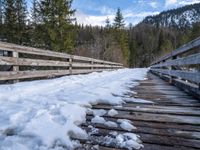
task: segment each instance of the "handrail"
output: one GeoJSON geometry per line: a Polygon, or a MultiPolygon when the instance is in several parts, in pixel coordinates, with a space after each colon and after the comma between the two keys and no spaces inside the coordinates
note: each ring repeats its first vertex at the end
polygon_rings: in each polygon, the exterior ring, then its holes
{"type": "Polygon", "coordinates": [[[190,42],[175,50],[156,61],[151,64],[150,69],[154,74],[156,74],[172,83],[178,86],[184,90],[194,95],[198,95],[199,98],[200,96],[200,37],[190,42]]]}
{"type": "Polygon", "coordinates": [[[32,78],[54,77],[59,76],[75,74],[89,73],[91,72],[98,71],[111,70],[123,68],[123,64],[91,58],[74,55],[46,50],[35,48],[8,43],[0,42],[0,52],[8,53],[10,54],[5,56],[0,54],[0,81],[16,80],[15,81],[32,78]]]}
{"type": "Polygon", "coordinates": [[[175,56],[185,53],[196,47],[200,46],[200,37],[198,37],[198,38],[186,44],[185,44],[179,48],[171,52],[171,53],[166,55],[162,57],[156,61],[155,61],[150,65],[153,65],[159,63],[168,59],[175,56]]]}

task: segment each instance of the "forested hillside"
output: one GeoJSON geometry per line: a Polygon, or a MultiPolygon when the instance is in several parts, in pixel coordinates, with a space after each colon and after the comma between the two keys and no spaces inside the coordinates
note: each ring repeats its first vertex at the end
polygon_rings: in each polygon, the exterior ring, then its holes
{"type": "Polygon", "coordinates": [[[127,66],[136,67],[142,67],[147,66],[155,59],[168,52],[193,39],[200,36],[200,4],[191,5],[176,9],[163,12],[159,15],[146,17],[142,22],[135,26],[130,25],[129,27],[125,27],[123,15],[120,9],[116,10],[115,19],[113,20],[105,19],[105,27],[93,26],[86,26],[77,24],[76,19],[74,16],[75,11],[71,6],[74,0],[61,0],[57,1],[53,0],[33,0],[31,11],[28,11],[25,0],[0,0],[0,39],[3,41],[25,45],[35,47],[74,54],[112,61],[121,62],[127,66]]]}
{"type": "Polygon", "coordinates": [[[165,27],[183,29],[192,27],[193,23],[200,21],[200,3],[198,3],[196,4],[190,5],[167,11],[165,11],[159,14],[160,15],[153,16],[149,16],[145,18],[142,22],[146,24],[149,24],[158,27],[165,27]]]}
{"type": "Polygon", "coordinates": [[[154,16],[148,16],[140,23],[137,26],[130,28],[129,33],[130,33],[129,37],[130,59],[130,66],[147,66],[155,59],[167,53],[196,38],[200,36],[200,3],[186,6],[180,8],[167,11],[163,12],[158,15],[154,16]]]}

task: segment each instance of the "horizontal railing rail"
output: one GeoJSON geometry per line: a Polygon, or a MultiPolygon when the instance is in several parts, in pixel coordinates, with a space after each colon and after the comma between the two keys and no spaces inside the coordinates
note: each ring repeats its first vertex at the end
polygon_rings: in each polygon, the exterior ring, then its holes
{"type": "Polygon", "coordinates": [[[200,97],[200,38],[198,38],[194,40],[175,50],[151,64],[150,70],[154,73],[174,84],[178,86],[184,90],[198,97],[200,97]]]}
{"type": "Polygon", "coordinates": [[[170,58],[175,57],[184,53],[191,51],[191,49],[193,49],[200,46],[200,37],[184,45],[168,54],[153,62],[151,65],[154,65],[164,61],[170,58]]]}
{"type": "Polygon", "coordinates": [[[73,55],[46,50],[35,48],[23,46],[2,42],[0,42],[0,81],[7,81],[11,80],[16,81],[25,79],[42,78],[46,78],[67,75],[78,74],[82,74],[107,70],[111,70],[123,68],[123,65],[120,63],[118,63],[107,61],[91,58],[73,55]]]}

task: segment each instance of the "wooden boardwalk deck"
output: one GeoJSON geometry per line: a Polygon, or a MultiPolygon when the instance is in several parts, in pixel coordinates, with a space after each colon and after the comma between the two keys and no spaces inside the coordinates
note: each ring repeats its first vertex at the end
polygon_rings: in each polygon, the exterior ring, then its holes
{"type": "MultiPolygon", "coordinates": [[[[130,131],[137,134],[138,134],[144,146],[143,150],[195,150],[200,149],[200,101],[196,99],[175,87],[164,81],[158,77],[148,72],[148,80],[141,81],[139,86],[137,86],[131,89],[133,91],[137,93],[130,95],[128,95],[136,98],[148,100],[154,103],[143,102],[145,103],[133,102],[124,104],[122,107],[105,105],[104,104],[93,106],[93,109],[103,109],[108,110],[113,109],[117,110],[119,114],[112,117],[108,116],[107,114],[103,116],[107,121],[112,121],[116,122],[117,119],[127,119],[131,120],[133,125],[137,127],[137,129],[130,131]]],[[[83,140],[80,142],[84,145],[77,149],[96,149],[95,145],[99,145],[99,149],[106,150],[112,150],[123,149],[112,143],[108,144],[106,142],[102,142],[104,136],[110,135],[110,132],[115,131],[119,133],[125,133],[128,132],[119,127],[109,127],[102,124],[95,124],[91,123],[91,119],[93,118],[93,114],[87,114],[87,122],[81,126],[90,134],[89,140],[85,141],[83,140]],[[96,132],[90,130],[94,130],[95,128],[96,132]]]]}

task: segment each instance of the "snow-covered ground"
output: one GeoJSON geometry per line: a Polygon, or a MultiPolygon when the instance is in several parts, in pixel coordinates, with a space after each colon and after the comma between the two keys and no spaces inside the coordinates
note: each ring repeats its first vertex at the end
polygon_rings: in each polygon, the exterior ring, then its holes
{"type": "MultiPolygon", "coordinates": [[[[86,139],[88,134],[77,125],[85,122],[87,109],[91,107],[92,104],[105,103],[115,105],[125,103],[125,101],[118,95],[124,95],[124,93],[130,92],[128,88],[138,85],[138,80],[144,80],[147,70],[148,69],[120,69],[120,70],[109,72],[105,71],[101,73],[93,73],[86,75],[67,76],[55,79],[19,83],[11,85],[1,85],[0,88],[0,150],[46,150],[48,149],[53,150],[72,149],[77,143],[69,138],[72,136],[77,136],[80,138],[86,139]]],[[[114,115],[118,113],[112,110],[109,115],[114,115]]],[[[121,124],[125,127],[128,126],[128,121],[126,124],[121,124]]],[[[108,122],[108,125],[115,125],[111,122],[108,122]]],[[[98,121],[98,118],[93,121],[98,121]]]]}

